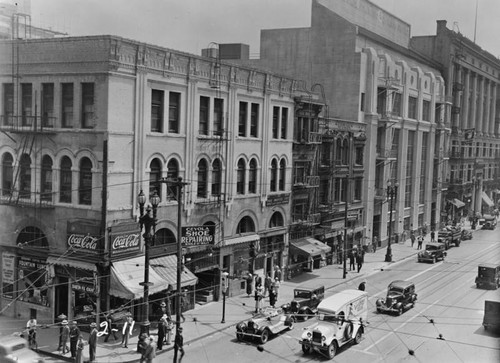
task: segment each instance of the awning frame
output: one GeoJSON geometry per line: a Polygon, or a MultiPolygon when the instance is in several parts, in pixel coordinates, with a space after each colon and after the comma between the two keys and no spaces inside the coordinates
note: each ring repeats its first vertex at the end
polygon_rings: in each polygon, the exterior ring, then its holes
{"type": "Polygon", "coordinates": [[[46,262],[50,265],[57,265],[69,267],[97,272],[97,267],[95,263],[93,263],[71,259],[60,256],[59,257],[53,256],[48,256],[46,262]]]}
{"type": "Polygon", "coordinates": [[[482,191],[482,200],[490,207],[494,207],[494,203],[491,199],[486,193],[485,191],[482,191]]]}

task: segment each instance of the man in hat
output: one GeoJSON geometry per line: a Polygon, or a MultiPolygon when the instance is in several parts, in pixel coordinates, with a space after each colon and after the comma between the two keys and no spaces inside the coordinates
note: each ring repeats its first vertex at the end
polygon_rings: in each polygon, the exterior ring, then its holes
{"type": "Polygon", "coordinates": [[[60,342],[58,351],[59,350],[64,356],[69,350],[67,344],[69,337],[70,333],[70,329],[68,325],[68,321],[65,319],[61,322],[60,337],[60,342]]]}
{"type": "Polygon", "coordinates": [[[58,351],[62,351],[61,340],[63,330],[63,326],[62,321],[66,320],[66,326],[67,324],[67,317],[66,315],[62,313],[57,317],[59,324],[59,340],[58,351]]]}
{"type": "Polygon", "coordinates": [[[150,336],[148,345],[146,347],[144,358],[146,363],[152,363],[154,359],[156,356],[156,346],[154,342],[154,338],[150,336]]]}
{"type": "Polygon", "coordinates": [[[118,338],[116,334],[117,330],[115,327],[115,325],[112,318],[112,314],[114,313],[114,310],[110,310],[108,313],[104,313],[104,317],[108,325],[108,333],[105,337],[104,342],[108,342],[109,339],[112,334],[113,336],[115,341],[119,339],[118,338]]]}
{"type": "Polygon", "coordinates": [[[175,337],[174,345],[174,349],[177,353],[178,350],[181,354],[179,361],[180,362],[185,353],[183,347],[183,335],[182,337],[183,328],[181,327],[179,327],[177,333],[175,337]]]}
{"type": "Polygon", "coordinates": [[[69,334],[70,342],[70,347],[71,357],[74,358],[76,357],[76,353],[78,340],[80,335],[80,331],[77,325],[77,321],[72,321],[70,325],[70,330],[69,334]]]}
{"type": "Polygon", "coordinates": [[[128,348],[128,346],[129,336],[132,335],[133,327],[135,322],[134,321],[130,312],[127,312],[126,320],[123,326],[122,333],[123,334],[122,339],[122,343],[124,348],[128,348]]]}
{"type": "Polygon", "coordinates": [[[96,352],[97,338],[98,329],[97,331],[97,325],[94,321],[90,324],[91,332],[90,330],[89,341],[89,353],[90,361],[91,363],[95,361],[96,352]]]}

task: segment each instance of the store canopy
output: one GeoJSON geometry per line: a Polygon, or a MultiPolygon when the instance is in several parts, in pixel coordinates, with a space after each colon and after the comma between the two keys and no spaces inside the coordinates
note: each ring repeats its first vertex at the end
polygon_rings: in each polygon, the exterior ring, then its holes
{"type": "Polygon", "coordinates": [[[464,207],[465,205],[466,204],[461,201],[461,200],[455,198],[452,200],[450,200],[450,204],[451,203],[457,207],[458,208],[464,207]]]}
{"type": "Polygon", "coordinates": [[[300,239],[296,241],[291,241],[291,247],[297,252],[305,255],[314,257],[319,256],[325,257],[326,253],[331,252],[331,247],[313,238],[308,237],[306,238],[300,239]]]}
{"type": "MultiPolygon", "coordinates": [[[[170,285],[174,291],[177,290],[177,255],[170,255],[169,256],[165,256],[154,258],[150,260],[150,266],[160,277],[164,283],[167,287],[170,285]]],[[[182,287],[195,285],[197,282],[197,278],[187,267],[183,267],[181,274],[181,285],[182,287]]]]}
{"type": "MultiPolygon", "coordinates": [[[[122,298],[132,300],[140,298],[144,296],[144,287],[140,283],[144,282],[144,264],[145,260],[144,256],[137,257],[125,260],[113,262],[111,269],[111,284],[109,294],[122,298]]],[[[149,268],[149,282],[153,284],[149,288],[149,293],[153,294],[167,289],[168,285],[156,272],[153,268],[149,268]]]]}
{"type": "Polygon", "coordinates": [[[490,198],[483,190],[482,194],[482,198],[485,203],[490,207],[493,207],[494,205],[493,201],[490,198]]]}
{"type": "Polygon", "coordinates": [[[248,234],[250,235],[246,235],[228,239],[223,240],[223,245],[225,246],[234,245],[238,244],[245,243],[255,242],[260,240],[260,236],[257,234],[248,234]]]}
{"type": "Polygon", "coordinates": [[[47,264],[52,265],[57,265],[70,267],[78,269],[81,269],[93,271],[97,271],[96,265],[97,264],[84,261],[69,259],[67,257],[61,256],[56,257],[54,256],[49,256],[47,259],[47,264]]]}

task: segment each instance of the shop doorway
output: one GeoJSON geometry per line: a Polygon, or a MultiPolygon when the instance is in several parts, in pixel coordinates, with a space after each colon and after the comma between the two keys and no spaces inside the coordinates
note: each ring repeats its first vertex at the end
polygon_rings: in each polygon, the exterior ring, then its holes
{"type": "Polygon", "coordinates": [[[55,289],[55,317],[59,316],[62,314],[69,316],[68,313],[68,278],[64,277],[59,277],[58,282],[55,289]]]}

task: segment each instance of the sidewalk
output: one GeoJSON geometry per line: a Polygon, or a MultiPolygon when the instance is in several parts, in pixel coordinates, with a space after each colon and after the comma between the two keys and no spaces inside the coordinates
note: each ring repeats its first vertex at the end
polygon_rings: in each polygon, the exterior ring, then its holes
{"type": "MultiPolygon", "coordinates": [[[[375,253],[365,253],[365,262],[360,273],[348,270],[346,279],[343,279],[343,266],[338,264],[328,265],[323,268],[304,273],[291,280],[282,282],[279,289],[278,306],[292,300],[294,289],[313,280],[315,285],[324,285],[328,295],[328,290],[349,281],[355,286],[363,279],[389,266],[414,257],[417,253],[416,245],[412,248],[409,239],[403,243],[392,244],[392,262],[385,262],[386,247],[379,248],[375,253]]],[[[251,318],[254,311],[255,302],[253,298],[244,294],[227,298],[225,309],[225,322],[221,324],[222,316],[222,301],[212,302],[202,305],[197,305],[194,309],[184,313],[186,321],[182,323],[185,349],[189,349],[189,344],[224,330],[233,328],[237,323],[251,318]]],[[[114,341],[112,336],[106,344],[103,337],[98,339],[96,362],[138,362],[140,357],[136,350],[140,325],[136,323],[134,334],[129,340],[128,348],[123,348],[120,341],[114,341]]],[[[46,329],[39,329],[37,339],[40,353],[53,357],[57,357],[61,361],[72,361],[69,355],[61,356],[57,351],[58,337],[59,331],[57,326],[46,329]]],[[[21,331],[26,322],[2,316],[0,317],[1,332],[3,335],[21,331]]],[[[164,347],[161,351],[157,350],[157,360],[166,359],[165,352],[173,350],[173,344],[164,347]]],[[[88,344],[84,350],[84,355],[88,358],[88,344]]],[[[83,333],[84,339],[88,341],[88,333],[83,333]]],[[[156,339],[156,331],[152,330],[151,335],[156,339]]],[[[429,233],[425,239],[424,244],[430,240],[429,233]]],[[[266,297],[265,302],[269,302],[266,297]]]]}

